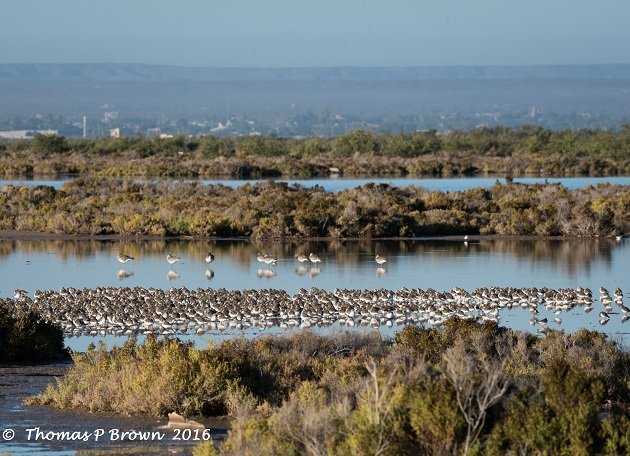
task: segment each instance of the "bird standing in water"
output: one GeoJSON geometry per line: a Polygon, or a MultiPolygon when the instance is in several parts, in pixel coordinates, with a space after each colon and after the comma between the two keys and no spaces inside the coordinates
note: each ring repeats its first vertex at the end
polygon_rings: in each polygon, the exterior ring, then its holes
{"type": "Polygon", "coordinates": [[[180,257],[170,254],[168,254],[167,257],[167,262],[171,265],[172,265],[177,262],[180,261],[180,257]]]}
{"type": "Polygon", "coordinates": [[[117,259],[119,262],[124,264],[131,260],[135,260],[133,259],[135,258],[122,253],[118,253],[117,258],[117,259]]]}
{"type": "Polygon", "coordinates": [[[314,254],[315,253],[310,253],[309,255],[309,259],[312,263],[316,263],[321,262],[321,260],[318,255],[314,254]]]}

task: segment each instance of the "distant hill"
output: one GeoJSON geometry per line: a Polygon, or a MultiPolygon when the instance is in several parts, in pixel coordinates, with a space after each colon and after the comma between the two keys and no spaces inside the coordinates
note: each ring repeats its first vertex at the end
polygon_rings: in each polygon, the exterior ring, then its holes
{"type": "Polygon", "coordinates": [[[559,65],[537,66],[445,66],[423,67],[332,67],[310,68],[202,68],[133,64],[104,64],[0,64],[0,81],[49,81],[158,82],[254,81],[410,81],[435,80],[493,80],[580,79],[630,79],[630,65],[559,65]]]}

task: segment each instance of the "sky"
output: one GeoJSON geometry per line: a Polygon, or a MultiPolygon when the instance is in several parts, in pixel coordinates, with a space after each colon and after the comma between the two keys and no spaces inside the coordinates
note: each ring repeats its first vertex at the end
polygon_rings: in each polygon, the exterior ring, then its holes
{"type": "Polygon", "coordinates": [[[622,0],[319,0],[1,0],[0,6],[0,63],[136,63],[204,67],[276,67],[498,65],[600,64],[630,63],[629,0],[622,0]]]}

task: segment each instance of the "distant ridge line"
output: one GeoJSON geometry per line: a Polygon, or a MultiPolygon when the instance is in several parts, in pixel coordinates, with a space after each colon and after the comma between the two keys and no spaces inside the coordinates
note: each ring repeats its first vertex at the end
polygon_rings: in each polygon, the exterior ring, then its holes
{"type": "Polygon", "coordinates": [[[434,66],[412,67],[349,67],[273,68],[222,68],[188,67],[160,65],[96,63],[98,64],[0,64],[0,81],[90,81],[113,82],[149,82],[260,81],[392,81],[447,80],[543,79],[630,79],[630,64],[509,66],[434,66]]]}

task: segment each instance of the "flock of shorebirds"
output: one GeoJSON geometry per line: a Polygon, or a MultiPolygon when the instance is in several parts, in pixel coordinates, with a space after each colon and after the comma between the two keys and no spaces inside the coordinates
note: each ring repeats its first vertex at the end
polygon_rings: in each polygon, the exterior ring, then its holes
{"type": "MultiPolygon", "coordinates": [[[[60,324],[66,336],[117,334],[202,334],[208,331],[255,328],[264,329],[276,326],[281,328],[327,326],[337,323],[345,327],[364,326],[422,325],[439,326],[451,317],[499,322],[503,311],[518,308],[531,314],[530,324],[537,326],[538,333],[546,333],[550,324],[562,325],[561,313],[592,312],[597,304],[590,289],[579,287],[575,289],[523,288],[500,287],[478,288],[470,292],[458,287],[442,293],[432,289],[370,290],[336,289],[331,292],[319,288],[303,289],[293,295],[278,289],[244,290],[172,288],[168,290],[136,287],[100,287],[93,289],[63,288],[59,291],[36,291],[31,298],[26,290],[15,290],[14,299],[1,299],[0,304],[6,306],[16,314],[32,310],[38,312],[44,320],[60,324]]],[[[611,294],[604,288],[599,289],[599,325],[605,325],[613,318],[620,316],[622,323],[630,319],[630,309],[623,304],[623,292],[618,288],[611,294]]]]}
{"type": "MultiPolygon", "coordinates": [[[[569,312],[591,313],[599,304],[598,323],[605,326],[611,319],[620,317],[622,324],[630,318],[630,309],[623,303],[623,292],[619,287],[611,293],[604,287],[599,288],[599,297],[594,299],[591,289],[580,287],[569,289],[493,287],[476,289],[470,292],[458,287],[442,292],[431,289],[371,290],[336,289],[331,292],[319,288],[302,289],[292,296],[283,290],[271,289],[234,291],[223,289],[202,289],[172,288],[168,290],[136,287],[100,287],[92,289],[63,288],[59,291],[36,291],[31,298],[26,290],[15,290],[14,298],[0,300],[0,305],[7,307],[16,315],[32,310],[38,312],[44,320],[60,324],[66,336],[118,334],[183,334],[232,329],[241,330],[251,328],[265,329],[276,326],[282,328],[338,325],[347,327],[362,326],[424,325],[439,326],[451,317],[500,322],[502,310],[520,308],[530,313],[530,324],[536,326],[536,331],[545,334],[551,324],[562,325],[561,314],[569,312]]],[[[298,254],[294,257],[300,264],[311,263],[315,266],[322,261],[317,254],[298,254]]],[[[270,267],[278,265],[278,257],[257,253],[256,260],[270,267]]],[[[116,258],[123,265],[135,258],[120,252],[116,258]]],[[[166,260],[171,266],[180,261],[180,257],[168,253],[166,260]]],[[[384,256],[377,255],[373,258],[379,267],[388,262],[384,256]]],[[[209,252],[203,259],[209,264],[215,260],[215,255],[209,252]]]]}
{"type": "MultiPolygon", "coordinates": [[[[296,254],[294,258],[301,264],[310,263],[316,267],[310,268],[309,275],[312,277],[318,275],[321,271],[316,266],[323,261],[317,254],[311,252],[308,256],[301,254],[296,254]]],[[[258,262],[268,266],[277,266],[278,262],[278,257],[266,254],[257,253],[256,258],[258,262]]],[[[379,276],[387,271],[383,266],[388,260],[384,257],[377,254],[374,259],[378,266],[376,272],[379,276]]],[[[270,278],[277,274],[271,269],[259,269],[257,272],[258,277],[270,278]]],[[[117,254],[117,259],[120,263],[125,264],[135,259],[135,258],[121,252],[117,254]]],[[[181,260],[181,257],[173,255],[169,253],[166,258],[167,262],[172,266],[181,260]]],[[[128,278],[134,274],[124,269],[120,269],[117,274],[117,278],[121,279],[128,278]]],[[[204,260],[208,265],[215,260],[215,256],[212,252],[208,252],[204,258],[204,260]]],[[[168,280],[177,279],[180,275],[171,268],[167,274],[168,280]]],[[[296,270],[297,275],[302,275],[306,273],[307,269],[300,265],[296,270]]],[[[214,277],[214,271],[211,269],[206,269],[206,276],[209,280],[214,277]]]]}

